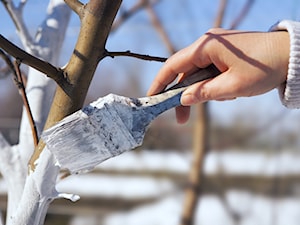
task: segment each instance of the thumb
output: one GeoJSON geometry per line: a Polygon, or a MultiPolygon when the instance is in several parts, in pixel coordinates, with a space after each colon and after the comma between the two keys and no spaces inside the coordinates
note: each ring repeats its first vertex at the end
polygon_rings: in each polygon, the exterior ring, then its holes
{"type": "Polygon", "coordinates": [[[183,93],[181,99],[181,104],[184,106],[190,106],[197,103],[205,102],[211,100],[226,100],[233,99],[239,96],[234,96],[235,90],[238,86],[237,84],[238,80],[227,71],[214,78],[196,83],[187,88],[183,93]]]}
{"type": "Polygon", "coordinates": [[[194,104],[203,102],[208,101],[207,97],[205,97],[203,96],[205,85],[206,82],[209,82],[207,81],[203,81],[192,85],[187,89],[184,91],[181,97],[181,104],[184,106],[189,106],[194,105],[194,104]]]}

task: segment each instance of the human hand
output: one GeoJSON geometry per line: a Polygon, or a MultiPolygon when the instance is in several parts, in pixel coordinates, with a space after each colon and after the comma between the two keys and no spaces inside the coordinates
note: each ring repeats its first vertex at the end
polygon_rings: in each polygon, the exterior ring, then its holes
{"type": "Polygon", "coordinates": [[[181,80],[198,69],[213,64],[221,71],[220,75],[212,79],[206,80],[192,85],[182,94],[181,101],[182,107],[176,107],[177,121],[182,124],[188,120],[191,105],[201,102],[205,102],[209,100],[229,100],[237,97],[258,95],[270,91],[286,81],[289,57],[289,33],[284,31],[268,32],[247,32],[219,29],[217,29],[212,29],[189,46],[181,50],[169,58],[158,73],[149,90],[147,95],[153,95],[162,91],[170,83],[178,77],[181,80]]]}

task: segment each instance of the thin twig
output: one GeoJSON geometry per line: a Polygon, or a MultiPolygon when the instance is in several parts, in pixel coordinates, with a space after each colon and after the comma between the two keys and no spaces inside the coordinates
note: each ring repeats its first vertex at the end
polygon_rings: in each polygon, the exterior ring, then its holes
{"type": "Polygon", "coordinates": [[[154,27],[157,31],[158,33],[161,37],[168,50],[170,54],[174,54],[176,51],[176,50],[173,44],[172,44],[170,39],[167,33],[161,23],[156,13],[153,8],[153,5],[147,5],[146,8],[149,16],[154,27]]]}
{"type": "Polygon", "coordinates": [[[16,72],[13,64],[10,59],[8,55],[6,54],[5,53],[1,48],[0,51],[0,55],[3,60],[4,60],[8,67],[12,70],[15,75],[16,73],[16,72]]]}
{"type": "Polygon", "coordinates": [[[248,0],[245,4],[244,6],[238,15],[232,22],[229,28],[230,29],[234,29],[238,26],[248,13],[250,9],[254,2],[254,0],[248,0]]]}
{"type": "Polygon", "coordinates": [[[22,37],[21,40],[22,41],[24,46],[28,46],[28,45],[32,44],[32,37],[29,32],[23,20],[23,10],[27,2],[26,0],[22,1],[20,1],[18,6],[15,6],[14,2],[11,0],[0,0],[3,4],[10,16],[20,36],[22,37]]]}
{"type": "Polygon", "coordinates": [[[26,93],[24,84],[20,69],[20,60],[16,59],[14,62],[15,74],[15,82],[18,88],[23,101],[24,106],[26,110],[29,121],[31,127],[33,138],[35,148],[38,144],[39,137],[38,139],[38,137],[36,125],[34,120],[33,117],[31,110],[26,93]]]}
{"type": "Polygon", "coordinates": [[[225,13],[226,6],[227,4],[227,0],[220,0],[220,2],[216,18],[215,19],[213,27],[222,27],[222,25],[224,18],[223,20],[225,13]]]}
{"type": "Polygon", "coordinates": [[[126,11],[122,11],[120,14],[119,18],[116,20],[115,21],[112,26],[111,31],[113,31],[115,30],[122,24],[130,17],[140,10],[144,8],[144,1],[142,0],[140,0],[130,9],[126,11]]]}
{"type": "Polygon", "coordinates": [[[113,24],[111,31],[113,31],[115,30],[120,26],[129,18],[141,10],[142,10],[148,5],[154,5],[161,0],[151,0],[153,1],[147,0],[140,0],[131,8],[125,11],[126,10],[122,11],[120,9],[120,15],[119,17],[113,24]]]}
{"type": "Polygon", "coordinates": [[[135,53],[130,52],[132,51],[114,52],[106,51],[106,56],[112,57],[113,58],[117,56],[125,56],[137,58],[139,59],[153,61],[164,62],[168,59],[167,58],[161,57],[159,57],[147,55],[135,53]]]}
{"type": "Polygon", "coordinates": [[[0,49],[0,55],[6,63],[14,75],[14,79],[13,79],[18,89],[23,101],[24,106],[26,110],[31,128],[32,130],[34,145],[37,146],[38,142],[38,138],[36,126],[31,111],[26,93],[22,75],[20,69],[20,60],[15,60],[13,64],[9,56],[6,54],[0,49]]]}
{"type": "MultiPolygon", "coordinates": [[[[147,0],[140,0],[130,9],[126,11],[122,11],[120,14],[119,18],[114,22],[112,27],[111,30],[112,31],[116,30],[121,24],[125,22],[128,18],[132,16],[139,11],[145,8],[146,7],[151,7],[155,4],[161,0],[151,0],[153,1],[147,0]]],[[[151,61],[164,62],[168,59],[164,57],[159,57],[142,54],[134,53],[128,50],[129,51],[118,51],[114,52],[106,50],[106,56],[112,57],[113,58],[117,56],[124,56],[138,58],[138,59],[151,61]]],[[[171,49],[171,44],[169,44],[167,49],[171,49]]],[[[165,35],[165,39],[166,39],[165,43],[167,43],[167,35],[165,35]]],[[[163,30],[163,28],[160,29],[163,30]]]]}

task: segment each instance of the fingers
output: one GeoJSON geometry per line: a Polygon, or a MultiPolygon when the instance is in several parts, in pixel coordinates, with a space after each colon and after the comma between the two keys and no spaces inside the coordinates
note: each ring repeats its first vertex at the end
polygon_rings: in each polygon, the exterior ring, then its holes
{"type": "Polygon", "coordinates": [[[181,124],[186,123],[188,120],[190,116],[190,107],[188,106],[179,106],[181,107],[176,107],[176,118],[178,123],[181,124]]]}
{"type": "MultiPolygon", "coordinates": [[[[147,94],[152,95],[158,93],[164,89],[165,89],[167,85],[174,81],[178,76],[178,75],[183,73],[188,74],[198,69],[198,68],[205,67],[210,64],[209,57],[205,57],[205,53],[199,53],[199,46],[195,44],[179,51],[169,58],[158,73],[152,84],[149,89],[147,94]],[[203,58],[207,58],[206,62],[199,62],[199,54],[203,58]]],[[[178,77],[184,77],[183,75],[178,77]]]]}
{"type": "Polygon", "coordinates": [[[180,51],[169,58],[161,69],[158,73],[152,84],[149,89],[147,95],[152,95],[158,93],[166,88],[166,86],[172,82],[177,78],[178,74],[183,72],[186,63],[190,64],[190,62],[186,60],[185,56],[184,58],[185,53],[186,55],[185,50],[180,51]]]}
{"type": "MultiPolygon", "coordinates": [[[[181,80],[199,68],[204,68],[210,64],[213,64],[223,73],[212,79],[196,83],[188,87],[181,96],[181,104],[184,106],[190,106],[197,103],[205,102],[211,100],[225,100],[234,99],[237,97],[247,97],[262,94],[276,87],[286,81],[286,77],[289,59],[289,34],[286,32],[252,32],[230,31],[219,29],[213,29],[208,32],[191,45],[170,57],[158,73],[149,90],[147,95],[153,95],[163,90],[166,86],[177,78],[181,80]]],[[[190,107],[178,107],[176,110],[178,123],[185,123],[189,116],[190,107]]]]}
{"type": "Polygon", "coordinates": [[[205,102],[211,100],[227,100],[234,99],[239,96],[244,95],[239,91],[242,90],[242,85],[246,82],[241,82],[234,76],[228,70],[217,77],[209,80],[202,81],[190,86],[182,95],[181,100],[181,104],[184,106],[190,106],[194,104],[199,103],[205,102]]]}

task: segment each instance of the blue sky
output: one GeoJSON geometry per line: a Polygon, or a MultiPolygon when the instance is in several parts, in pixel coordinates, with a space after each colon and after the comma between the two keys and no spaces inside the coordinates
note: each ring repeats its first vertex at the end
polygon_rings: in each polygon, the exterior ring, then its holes
{"type": "MultiPolygon", "coordinates": [[[[195,40],[211,27],[217,11],[219,0],[162,0],[155,8],[155,9],[169,34],[174,45],[179,49],[191,43],[195,40]]],[[[147,13],[141,11],[127,21],[115,32],[110,37],[107,43],[107,49],[114,51],[130,50],[135,52],[167,57],[169,54],[162,43],[160,38],[150,23],[147,13]]],[[[276,90],[265,95],[251,98],[242,98],[234,101],[226,102],[214,102],[210,105],[213,116],[220,118],[224,121],[231,120],[235,117],[241,115],[247,118],[251,120],[252,117],[247,117],[247,113],[256,114],[263,120],[273,115],[281,114],[285,115],[282,121],[286,124],[285,120],[294,120],[299,117],[299,112],[287,110],[280,104],[276,90]]],[[[267,31],[272,24],[282,19],[291,19],[295,20],[300,19],[300,1],[296,0],[256,0],[248,15],[237,29],[248,30],[267,31]]],[[[98,70],[99,72],[108,70],[117,75],[119,86],[126,82],[126,76],[130,73],[134,72],[139,74],[143,92],[145,93],[156,73],[161,66],[161,63],[145,62],[134,59],[121,57],[114,59],[104,59],[101,63],[98,70]]],[[[28,0],[25,10],[24,18],[31,32],[34,33],[37,27],[42,21],[48,1],[28,0]]],[[[61,64],[64,64],[68,59],[76,40],[80,25],[78,17],[73,14],[71,20],[61,58],[61,64]]],[[[15,42],[19,43],[14,27],[10,19],[3,6],[0,6],[0,33],[15,42]]],[[[228,5],[223,26],[225,28],[229,26],[231,22],[238,14],[246,1],[242,0],[228,0],[228,5]]],[[[126,9],[136,1],[133,0],[123,0],[122,7],[126,9]]],[[[97,86],[98,81],[96,76],[94,86],[97,86]]],[[[108,77],[104,82],[110,82],[108,77]]]]}

